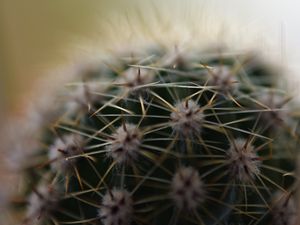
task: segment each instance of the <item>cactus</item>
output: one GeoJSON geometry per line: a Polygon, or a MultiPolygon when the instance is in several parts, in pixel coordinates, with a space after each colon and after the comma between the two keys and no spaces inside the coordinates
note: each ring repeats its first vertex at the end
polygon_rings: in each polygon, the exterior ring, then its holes
{"type": "Polygon", "coordinates": [[[80,79],[68,84],[68,95],[64,97],[55,113],[58,117],[39,131],[41,146],[33,151],[32,155],[24,160],[23,171],[25,178],[23,188],[19,194],[24,201],[19,201],[15,208],[24,212],[23,224],[92,224],[115,225],[144,224],[154,225],[199,224],[203,225],[218,224],[270,224],[293,225],[296,217],[294,198],[296,180],[293,174],[298,143],[296,131],[294,127],[297,118],[293,118],[288,94],[276,86],[276,72],[254,54],[226,54],[192,50],[193,56],[170,53],[167,49],[155,48],[146,50],[143,54],[128,53],[91,69],[81,72],[80,79]]]}

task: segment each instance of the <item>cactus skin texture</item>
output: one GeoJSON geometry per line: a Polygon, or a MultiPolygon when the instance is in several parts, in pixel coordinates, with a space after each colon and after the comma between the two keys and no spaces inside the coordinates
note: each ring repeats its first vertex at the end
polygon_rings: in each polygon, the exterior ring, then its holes
{"type": "Polygon", "coordinates": [[[146,50],[143,54],[133,53],[117,57],[110,63],[83,72],[79,81],[69,84],[72,88],[59,108],[60,116],[52,123],[41,130],[42,147],[36,149],[30,158],[26,159],[24,190],[20,194],[26,202],[15,209],[25,211],[23,224],[84,224],[127,225],[132,224],[169,225],[252,224],[258,225],[265,224],[292,225],[296,222],[296,207],[294,202],[295,180],[293,173],[295,167],[294,156],[297,152],[297,132],[292,132],[292,127],[297,118],[292,118],[288,95],[275,87],[276,74],[263,63],[254,54],[229,54],[195,51],[192,56],[181,54],[174,56],[164,49],[157,48],[146,50]]]}

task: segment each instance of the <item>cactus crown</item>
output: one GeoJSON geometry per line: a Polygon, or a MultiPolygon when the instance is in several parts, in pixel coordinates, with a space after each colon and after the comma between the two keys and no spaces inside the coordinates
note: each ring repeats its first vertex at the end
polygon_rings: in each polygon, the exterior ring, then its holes
{"type": "Polygon", "coordinates": [[[24,173],[28,174],[22,194],[27,203],[23,205],[26,211],[24,224],[92,224],[115,225],[144,224],[170,225],[183,224],[270,224],[276,217],[276,224],[291,224],[287,216],[295,213],[293,204],[288,202],[293,199],[294,177],[285,175],[294,170],[293,155],[296,151],[297,143],[296,134],[290,131],[294,119],[289,114],[289,110],[282,111],[282,107],[288,103],[285,92],[275,88],[275,74],[254,55],[246,54],[208,54],[200,52],[189,58],[182,55],[173,58],[164,49],[150,49],[143,55],[135,55],[131,53],[99,68],[81,74],[81,81],[72,83],[73,88],[59,110],[60,116],[40,132],[42,144],[26,162],[24,173]],[[282,193],[274,200],[273,192],[282,193]],[[282,213],[284,207],[290,211],[282,213]]]}

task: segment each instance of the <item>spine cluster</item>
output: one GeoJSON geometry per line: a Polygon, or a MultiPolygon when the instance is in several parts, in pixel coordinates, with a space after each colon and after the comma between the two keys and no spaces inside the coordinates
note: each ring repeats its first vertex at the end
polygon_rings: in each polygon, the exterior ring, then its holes
{"type": "Polygon", "coordinates": [[[108,153],[108,155],[114,159],[117,163],[123,163],[131,161],[137,158],[139,151],[139,150],[141,143],[141,133],[138,128],[134,125],[132,124],[128,124],[124,123],[123,125],[119,127],[111,137],[112,141],[107,147],[108,153]]]}
{"type": "Polygon", "coordinates": [[[102,202],[101,207],[99,210],[99,216],[104,225],[128,225],[131,223],[132,219],[133,207],[133,203],[130,194],[125,190],[120,190],[114,189],[116,190],[108,191],[109,192],[104,195],[102,202]]]}
{"type": "Polygon", "coordinates": [[[191,167],[183,167],[178,169],[178,170],[175,174],[172,180],[172,184],[171,188],[172,192],[172,198],[174,201],[177,207],[182,210],[189,210],[197,208],[197,206],[203,202],[205,197],[205,192],[202,181],[201,180],[197,170],[196,170],[191,167]]]}

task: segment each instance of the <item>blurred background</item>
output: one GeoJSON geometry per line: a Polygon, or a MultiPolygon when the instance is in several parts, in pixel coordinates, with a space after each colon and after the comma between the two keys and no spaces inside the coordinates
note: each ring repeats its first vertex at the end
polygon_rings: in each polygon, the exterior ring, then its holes
{"type": "MultiPolygon", "coordinates": [[[[183,39],[187,41],[191,38],[200,43],[205,39],[215,38],[221,34],[227,36],[227,41],[237,48],[241,48],[246,41],[251,46],[262,50],[268,56],[274,59],[288,71],[283,77],[284,80],[289,79],[293,90],[296,95],[300,76],[298,62],[300,58],[300,16],[299,12],[300,3],[293,0],[226,0],[147,0],[141,1],[133,0],[27,0],[0,0],[0,128],[9,117],[23,115],[27,100],[32,96],[41,79],[48,76],[54,76],[48,82],[58,81],[63,74],[63,68],[74,66],[79,58],[86,59],[105,50],[112,49],[116,46],[122,46],[134,41],[138,38],[143,39],[151,38],[161,40],[167,40],[171,37],[174,41],[183,39]],[[205,36],[198,30],[203,30],[210,35],[205,36]],[[198,32],[198,36],[193,35],[198,32]]],[[[0,150],[0,161],[6,157],[5,151],[1,151],[2,144],[0,150]]],[[[6,139],[7,132],[3,132],[0,139],[6,139]]],[[[0,170],[5,171],[1,162],[0,170]]],[[[48,86],[55,85],[49,82],[48,86]]]]}
{"type": "MultiPolygon", "coordinates": [[[[208,15],[221,23],[226,22],[229,27],[232,23],[237,29],[236,35],[242,39],[251,39],[250,33],[254,34],[266,43],[275,48],[278,54],[282,54],[282,60],[294,67],[300,57],[299,45],[300,47],[300,21],[298,10],[300,3],[292,0],[246,0],[242,1],[236,0],[188,0],[184,1],[176,0],[155,1],[115,0],[51,0],[46,1],[32,0],[23,1],[19,0],[0,0],[0,88],[1,114],[7,112],[11,113],[20,110],[19,102],[33,86],[36,79],[46,75],[49,71],[59,67],[71,60],[74,54],[87,54],[86,45],[90,50],[94,44],[94,51],[104,46],[115,36],[122,36],[124,30],[120,26],[124,25],[123,20],[127,20],[132,33],[137,31],[135,27],[140,21],[134,21],[134,16],[141,14],[149,25],[153,11],[161,12],[161,20],[168,20],[169,26],[178,26],[176,22],[184,20],[196,23],[198,19],[205,20],[205,16],[200,18],[199,14],[208,15]]],[[[256,45],[262,45],[260,41],[256,45]]]]}

